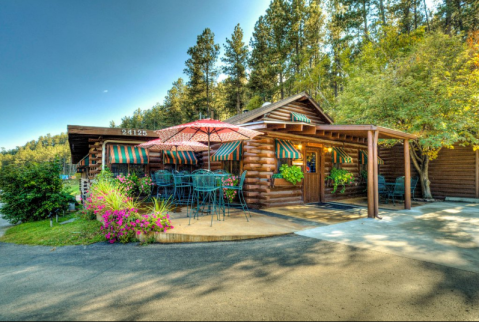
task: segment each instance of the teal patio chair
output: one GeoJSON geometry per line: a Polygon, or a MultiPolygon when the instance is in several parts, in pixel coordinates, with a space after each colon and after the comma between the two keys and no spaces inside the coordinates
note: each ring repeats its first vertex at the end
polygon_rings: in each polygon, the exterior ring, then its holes
{"type": "MultiPolygon", "coordinates": [[[[193,185],[193,196],[191,204],[192,212],[194,218],[198,218],[200,212],[206,212],[205,209],[206,207],[208,212],[211,212],[211,225],[212,227],[214,215],[217,214],[217,220],[219,220],[219,216],[217,198],[217,194],[220,187],[218,184],[218,178],[213,174],[202,174],[200,175],[196,175],[192,177],[193,185]],[[196,204],[196,210],[193,208],[196,204]]],[[[191,215],[189,219],[189,224],[191,224],[191,215]]]]}
{"type": "Polygon", "coordinates": [[[396,181],[392,189],[388,194],[388,200],[390,199],[394,200],[393,201],[394,206],[395,204],[396,197],[401,197],[404,201],[405,187],[405,177],[404,176],[396,178],[396,181]]]}
{"type": "MultiPolygon", "coordinates": [[[[223,188],[225,189],[237,191],[237,193],[239,201],[239,205],[242,209],[248,222],[249,222],[248,216],[247,215],[247,211],[249,214],[251,218],[251,214],[248,207],[244,197],[243,190],[244,182],[246,177],[247,171],[244,171],[241,176],[240,179],[238,186],[230,186],[223,188]]],[[[229,209],[231,205],[228,198],[226,198],[228,205],[228,215],[229,213],[229,209]]]]}

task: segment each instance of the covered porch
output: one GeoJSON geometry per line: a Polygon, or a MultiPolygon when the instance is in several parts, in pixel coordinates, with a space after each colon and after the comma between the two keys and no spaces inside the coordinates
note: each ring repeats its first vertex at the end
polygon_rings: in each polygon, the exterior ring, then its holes
{"type": "MultiPolygon", "coordinates": [[[[287,140],[295,143],[296,148],[303,154],[317,158],[318,166],[314,174],[305,171],[304,185],[301,192],[304,203],[328,201],[326,190],[326,162],[327,154],[331,153],[333,149],[347,146],[358,155],[362,152],[370,162],[366,164],[368,174],[365,185],[367,192],[367,217],[372,218],[379,218],[379,201],[378,162],[379,158],[378,147],[379,139],[392,139],[401,141],[404,149],[404,209],[411,209],[411,169],[409,151],[409,140],[416,139],[416,136],[399,131],[373,125],[337,125],[327,124],[317,125],[294,122],[264,120],[257,122],[246,123],[241,125],[250,129],[261,131],[265,134],[258,138],[258,142],[267,138],[287,140]]],[[[302,157],[303,170],[307,167],[306,157],[302,157]]],[[[257,194],[261,199],[261,186],[257,194]]],[[[273,193],[269,190],[262,195],[266,195],[273,193]]]]}

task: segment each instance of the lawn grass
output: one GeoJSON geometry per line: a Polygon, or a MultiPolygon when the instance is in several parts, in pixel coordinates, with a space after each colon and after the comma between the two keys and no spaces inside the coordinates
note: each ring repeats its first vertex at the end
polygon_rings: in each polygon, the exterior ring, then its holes
{"type": "Polygon", "coordinates": [[[65,190],[69,192],[72,196],[80,195],[80,192],[79,179],[71,179],[67,180],[64,180],[63,182],[63,186],[65,190]]]}
{"type": "Polygon", "coordinates": [[[30,245],[53,246],[82,245],[89,245],[97,242],[106,241],[100,230],[101,223],[96,220],[89,220],[81,218],[78,213],[73,213],[59,218],[59,223],[53,220],[53,228],[50,228],[50,221],[48,220],[20,224],[11,228],[6,231],[4,236],[0,238],[0,242],[30,245]],[[73,218],[77,219],[73,222],[61,225],[60,223],[73,218]]]}

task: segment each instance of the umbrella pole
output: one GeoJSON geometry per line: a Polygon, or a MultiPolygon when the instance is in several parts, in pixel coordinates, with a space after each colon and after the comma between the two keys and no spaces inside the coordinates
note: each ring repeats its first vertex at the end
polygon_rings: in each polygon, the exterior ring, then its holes
{"type": "Polygon", "coordinates": [[[177,148],[179,147],[175,146],[176,152],[175,167],[175,171],[177,171],[177,164],[178,156],[178,152],[177,148]]]}
{"type": "Polygon", "coordinates": [[[210,133],[208,133],[208,170],[210,170],[210,133]]]}

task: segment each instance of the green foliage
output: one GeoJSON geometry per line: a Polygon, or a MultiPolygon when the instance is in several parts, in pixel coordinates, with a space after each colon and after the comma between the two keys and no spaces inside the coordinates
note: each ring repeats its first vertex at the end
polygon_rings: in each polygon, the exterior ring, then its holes
{"type": "Polygon", "coordinates": [[[343,186],[339,193],[344,193],[346,189],[346,185],[350,184],[354,182],[354,177],[352,173],[346,170],[342,169],[332,168],[330,174],[330,175],[326,178],[331,180],[333,184],[333,189],[332,193],[336,193],[338,186],[343,186]]]}
{"type": "Polygon", "coordinates": [[[153,198],[154,206],[149,209],[151,213],[167,213],[173,210],[173,203],[171,199],[170,198],[165,200],[166,199],[153,198]]]}
{"type": "Polygon", "coordinates": [[[228,97],[227,106],[238,114],[243,110],[244,102],[246,79],[246,68],[248,56],[248,48],[243,41],[243,31],[238,23],[238,25],[236,25],[233,33],[230,39],[226,39],[226,45],[224,45],[225,52],[221,62],[225,63],[222,69],[224,73],[228,76],[229,92],[232,94],[228,97]]]}
{"type": "Polygon", "coordinates": [[[18,146],[17,148],[10,150],[2,150],[0,153],[0,168],[9,164],[20,165],[31,162],[38,162],[51,161],[58,159],[61,165],[61,173],[70,174],[71,167],[70,148],[68,142],[68,137],[66,133],[62,133],[59,135],[52,136],[49,134],[40,137],[36,140],[28,141],[24,146],[18,146]]]}
{"type": "Polygon", "coordinates": [[[304,177],[304,175],[300,167],[296,166],[288,166],[287,164],[283,164],[280,168],[280,172],[283,178],[287,181],[295,185],[301,181],[304,177]]]}
{"type": "Polygon", "coordinates": [[[74,198],[67,192],[63,191],[62,180],[60,179],[61,165],[59,160],[40,163],[27,163],[23,165],[8,165],[0,169],[0,201],[5,204],[1,207],[0,211],[5,219],[12,223],[35,221],[48,218],[50,213],[56,209],[67,209],[69,201],[74,201],[74,198]]]}
{"type": "Polygon", "coordinates": [[[263,101],[261,97],[259,96],[255,96],[249,100],[245,108],[245,110],[246,110],[250,111],[261,107],[263,103],[263,101]]]}
{"type": "Polygon", "coordinates": [[[272,175],[272,178],[275,179],[283,179],[283,177],[281,173],[276,173],[272,175]]]}

